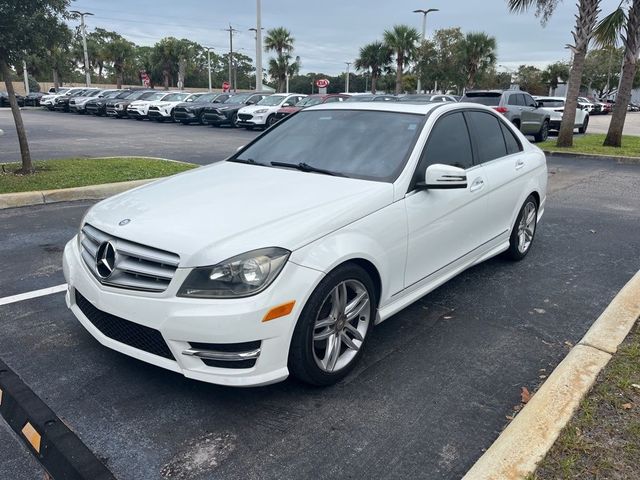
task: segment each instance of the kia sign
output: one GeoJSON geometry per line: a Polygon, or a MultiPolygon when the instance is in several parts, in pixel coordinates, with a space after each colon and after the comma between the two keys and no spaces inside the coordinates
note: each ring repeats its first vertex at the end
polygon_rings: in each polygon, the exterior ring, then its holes
{"type": "Polygon", "coordinates": [[[328,79],[319,79],[317,80],[316,81],[316,86],[319,88],[327,88],[330,83],[328,79]]]}
{"type": "Polygon", "coordinates": [[[222,85],[223,92],[229,92],[230,90],[230,86],[229,82],[225,81],[224,81],[222,85]]]}

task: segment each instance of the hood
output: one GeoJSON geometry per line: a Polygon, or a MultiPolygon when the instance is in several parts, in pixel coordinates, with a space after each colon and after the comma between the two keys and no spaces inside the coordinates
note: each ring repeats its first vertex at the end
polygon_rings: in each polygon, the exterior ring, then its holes
{"type": "Polygon", "coordinates": [[[152,104],[150,103],[154,103],[154,101],[144,100],[134,100],[129,103],[129,105],[133,107],[142,106],[146,106],[152,104]]]}
{"type": "Polygon", "coordinates": [[[181,267],[188,267],[212,265],[236,255],[259,248],[274,246],[295,250],[322,236],[351,223],[393,202],[393,184],[369,181],[302,172],[292,169],[272,168],[226,162],[220,162],[155,182],[107,199],[94,206],[85,217],[85,221],[102,230],[118,237],[178,254],[181,267]],[[124,219],[131,219],[126,226],[117,225],[124,219]]]}
{"type": "Polygon", "coordinates": [[[282,107],[278,106],[280,105],[271,106],[265,105],[249,105],[251,106],[246,106],[240,109],[239,112],[241,113],[252,114],[257,111],[260,110],[266,109],[271,111],[275,111],[282,107]]]}
{"type": "Polygon", "coordinates": [[[149,102],[149,105],[159,107],[176,105],[180,103],[182,103],[182,101],[152,101],[154,102],[149,102]]]}

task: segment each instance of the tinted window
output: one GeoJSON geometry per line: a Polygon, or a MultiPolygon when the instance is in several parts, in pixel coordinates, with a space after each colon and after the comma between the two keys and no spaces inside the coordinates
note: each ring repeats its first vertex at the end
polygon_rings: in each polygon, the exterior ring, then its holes
{"type": "Polygon", "coordinates": [[[438,120],[431,132],[419,163],[418,170],[418,181],[423,181],[424,172],[429,165],[438,164],[444,164],[466,169],[473,165],[473,160],[470,140],[466,123],[462,113],[452,113],[438,120]]]}
{"type": "Polygon", "coordinates": [[[524,94],[524,101],[526,106],[536,107],[536,102],[530,95],[526,94],[524,94]]]}
{"type": "Polygon", "coordinates": [[[564,101],[562,100],[550,99],[540,99],[537,101],[541,102],[543,107],[550,108],[559,108],[564,107],[564,101]]]}
{"type": "Polygon", "coordinates": [[[479,103],[488,106],[498,106],[501,98],[501,93],[495,92],[470,92],[465,94],[461,100],[463,102],[479,103]]]}
{"type": "Polygon", "coordinates": [[[257,163],[268,165],[272,162],[283,162],[297,164],[303,162],[314,167],[328,170],[356,178],[392,182],[397,178],[403,168],[423,125],[425,116],[405,113],[353,110],[303,110],[297,115],[273,128],[239,154],[239,159],[252,159],[257,163]]]}
{"type": "Polygon", "coordinates": [[[482,112],[472,111],[466,113],[477,148],[478,157],[476,163],[484,163],[507,155],[504,137],[502,131],[499,120],[494,116],[488,113],[482,112]]]}
{"type": "Polygon", "coordinates": [[[326,99],[324,103],[330,103],[339,102],[343,101],[343,98],[341,97],[330,97],[326,99]]]}
{"type": "Polygon", "coordinates": [[[503,122],[499,122],[502,129],[503,134],[506,145],[508,155],[509,154],[517,153],[522,150],[520,143],[516,137],[510,129],[503,122]]]}

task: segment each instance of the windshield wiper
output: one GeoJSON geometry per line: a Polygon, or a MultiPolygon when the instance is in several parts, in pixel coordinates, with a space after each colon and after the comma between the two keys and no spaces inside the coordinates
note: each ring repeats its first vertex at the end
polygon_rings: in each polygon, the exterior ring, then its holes
{"type": "Polygon", "coordinates": [[[274,161],[269,164],[277,167],[284,167],[293,168],[305,172],[310,172],[323,174],[327,175],[336,176],[346,177],[347,176],[341,173],[323,169],[315,167],[303,162],[299,163],[291,163],[274,161]]]}
{"type": "Polygon", "coordinates": [[[264,164],[256,162],[255,160],[251,158],[247,159],[237,158],[233,158],[235,159],[230,159],[226,161],[247,164],[265,166],[264,164]]]}

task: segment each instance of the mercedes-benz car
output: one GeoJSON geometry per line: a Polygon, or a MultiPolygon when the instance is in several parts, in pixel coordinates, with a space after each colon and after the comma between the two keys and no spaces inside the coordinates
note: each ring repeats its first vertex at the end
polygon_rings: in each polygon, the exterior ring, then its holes
{"type": "Polygon", "coordinates": [[[338,103],[311,106],[277,123],[224,161],[179,174],[106,199],[90,208],[81,222],[78,234],[65,245],[62,268],[67,282],[66,303],[81,324],[103,345],[138,359],[197,380],[232,386],[262,385],[284,380],[290,374],[310,384],[327,385],[340,381],[354,368],[366,347],[377,348],[370,330],[469,267],[502,253],[512,260],[523,260],[531,250],[546,201],[547,172],[545,155],[510,122],[489,107],[466,103],[407,104],[400,102],[338,103]]]}
{"type": "Polygon", "coordinates": [[[225,100],[223,105],[211,105],[205,106],[202,113],[202,117],[205,124],[210,124],[217,127],[226,126],[237,127],[238,115],[238,111],[245,106],[254,105],[271,94],[266,92],[252,92],[236,94],[225,100]]]}
{"type": "Polygon", "coordinates": [[[298,94],[277,93],[266,97],[255,104],[243,107],[238,110],[236,125],[251,130],[257,127],[264,128],[271,126],[277,122],[276,113],[280,108],[294,105],[308,95],[298,94]]]}

